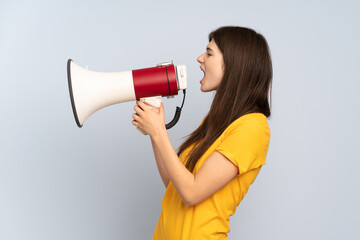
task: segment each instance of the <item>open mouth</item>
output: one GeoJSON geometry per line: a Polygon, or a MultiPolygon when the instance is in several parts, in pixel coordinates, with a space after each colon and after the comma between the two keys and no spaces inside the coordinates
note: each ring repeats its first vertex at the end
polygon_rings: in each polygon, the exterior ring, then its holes
{"type": "Polygon", "coordinates": [[[205,72],[204,69],[203,70],[200,66],[201,71],[204,73],[204,77],[205,76],[205,72]]]}

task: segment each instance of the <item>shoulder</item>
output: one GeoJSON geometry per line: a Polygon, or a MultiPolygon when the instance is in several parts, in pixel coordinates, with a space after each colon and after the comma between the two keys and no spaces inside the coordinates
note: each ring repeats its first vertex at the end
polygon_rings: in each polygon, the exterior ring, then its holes
{"type": "Polygon", "coordinates": [[[225,156],[237,166],[239,167],[239,172],[241,174],[265,164],[265,160],[270,140],[270,131],[266,116],[261,113],[250,113],[239,118],[229,125],[220,137],[220,143],[216,150],[223,154],[225,156]]]}
{"type": "Polygon", "coordinates": [[[223,144],[236,146],[236,148],[245,148],[249,150],[254,149],[252,150],[257,151],[263,148],[267,148],[270,142],[270,138],[271,132],[265,115],[261,113],[252,113],[241,116],[228,126],[220,137],[220,142],[223,144]]]}
{"type": "Polygon", "coordinates": [[[233,122],[226,128],[224,132],[224,136],[235,133],[241,131],[239,132],[254,134],[263,134],[271,136],[270,135],[270,128],[265,115],[261,113],[252,113],[241,116],[233,122]]]}

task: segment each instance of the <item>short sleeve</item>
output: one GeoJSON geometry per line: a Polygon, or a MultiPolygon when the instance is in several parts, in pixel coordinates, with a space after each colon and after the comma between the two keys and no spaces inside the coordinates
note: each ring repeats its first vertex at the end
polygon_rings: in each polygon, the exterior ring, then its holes
{"type": "Polygon", "coordinates": [[[266,120],[264,121],[260,121],[257,119],[245,119],[247,120],[236,123],[232,123],[236,126],[229,126],[227,130],[225,130],[223,138],[221,142],[215,150],[222,154],[226,157],[238,167],[239,171],[239,175],[264,165],[269,145],[270,137],[270,130],[266,120]],[[231,129],[227,131],[230,127],[231,129]]]}

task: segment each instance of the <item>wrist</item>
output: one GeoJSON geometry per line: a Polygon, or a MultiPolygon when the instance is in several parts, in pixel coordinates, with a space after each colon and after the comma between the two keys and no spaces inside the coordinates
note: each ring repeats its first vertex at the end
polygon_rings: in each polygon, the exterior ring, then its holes
{"type": "Polygon", "coordinates": [[[164,138],[165,137],[167,137],[167,131],[165,127],[164,125],[164,127],[157,129],[151,134],[149,134],[151,139],[153,142],[157,142],[164,138]]]}

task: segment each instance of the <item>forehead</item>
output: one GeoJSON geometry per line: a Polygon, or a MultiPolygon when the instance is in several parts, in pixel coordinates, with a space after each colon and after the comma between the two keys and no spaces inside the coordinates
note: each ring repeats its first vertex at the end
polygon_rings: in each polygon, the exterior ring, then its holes
{"type": "Polygon", "coordinates": [[[207,48],[210,48],[214,51],[219,51],[219,50],[214,40],[211,40],[207,46],[207,48]]]}

